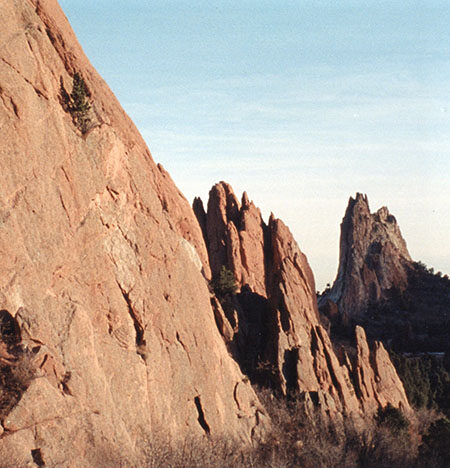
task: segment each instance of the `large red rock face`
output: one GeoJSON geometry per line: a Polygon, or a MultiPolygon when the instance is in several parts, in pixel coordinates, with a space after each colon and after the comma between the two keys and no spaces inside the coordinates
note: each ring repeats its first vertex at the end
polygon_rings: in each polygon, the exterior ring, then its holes
{"type": "Polygon", "coordinates": [[[341,225],[340,256],[338,274],[331,290],[325,297],[338,305],[340,311],[346,318],[357,317],[364,314],[369,304],[378,302],[389,297],[393,290],[403,291],[406,287],[408,282],[408,271],[412,266],[412,261],[395,218],[391,215],[386,207],[381,208],[375,213],[370,213],[367,197],[357,193],[355,200],[351,197],[341,225]]]}
{"type": "Polygon", "coordinates": [[[245,372],[257,382],[260,377],[258,368],[268,368],[271,375],[271,383],[284,392],[300,391],[331,414],[343,413],[355,415],[372,412],[387,402],[409,409],[409,405],[402,385],[382,345],[376,343],[370,348],[362,329],[357,329],[355,345],[359,359],[353,362],[343,352],[339,359],[334,350],[327,332],[320,324],[315,289],[314,277],[307,261],[286,225],[272,215],[267,226],[263,221],[259,211],[244,193],[241,206],[228,183],[221,182],[212,188],[206,214],[200,199],[195,199],[194,208],[205,236],[214,277],[224,265],[233,272],[241,290],[233,304],[225,303],[225,311],[215,302],[216,321],[222,335],[245,372]],[[371,390],[364,393],[363,386],[354,383],[362,381],[371,390]]]}
{"type": "Polygon", "coordinates": [[[154,163],[144,141],[109,89],[88,62],[56,0],[9,0],[0,2],[0,152],[0,308],[7,310],[20,327],[23,347],[34,350],[39,373],[18,404],[1,422],[0,452],[3,459],[17,460],[19,467],[33,461],[31,451],[39,448],[47,466],[113,466],[102,458],[115,449],[124,455],[132,453],[140,439],[160,428],[176,437],[206,434],[223,435],[248,441],[254,431],[264,426],[255,394],[228,353],[215,323],[206,279],[211,273],[201,230],[189,205],[162,167],[154,163]],[[90,126],[82,134],[61,104],[61,83],[70,92],[75,71],[83,76],[91,95],[90,126]]]}

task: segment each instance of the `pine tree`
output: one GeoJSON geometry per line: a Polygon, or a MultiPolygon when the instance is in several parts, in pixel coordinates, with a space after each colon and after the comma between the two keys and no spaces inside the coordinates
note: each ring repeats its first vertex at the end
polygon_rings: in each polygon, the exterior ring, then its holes
{"type": "Polygon", "coordinates": [[[86,85],[84,80],[78,72],[73,76],[73,87],[72,92],[70,96],[72,101],[72,106],[73,112],[85,114],[89,111],[91,107],[88,100],[89,92],[86,85]]]}
{"type": "Polygon", "coordinates": [[[84,80],[80,74],[76,72],[73,78],[72,92],[69,95],[64,86],[62,79],[61,80],[61,87],[60,89],[61,97],[64,109],[72,115],[73,122],[77,128],[81,130],[82,133],[86,133],[91,121],[89,114],[91,107],[89,100],[90,96],[90,93],[84,80]]]}
{"type": "Polygon", "coordinates": [[[230,294],[235,294],[237,290],[237,286],[235,277],[233,272],[224,265],[222,265],[219,276],[220,277],[213,281],[213,288],[217,295],[223,297],[230,294]]]}

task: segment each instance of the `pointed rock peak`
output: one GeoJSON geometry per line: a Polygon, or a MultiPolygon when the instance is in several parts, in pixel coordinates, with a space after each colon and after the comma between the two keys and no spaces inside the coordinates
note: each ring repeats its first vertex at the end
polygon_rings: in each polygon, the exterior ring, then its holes
{"type": "Polygon", "coordinates": [[[210,206],[214,205],[219,206],[224,206],[226,211],[227,215],[234,220],[237,214],[240,209],[240,205],[238,200],[234,193],[232,187],[227,182],[221,181],[213,186],[209,193],[208,210],[209,213],[210,206]]]}
{"type": "Polygon", "coordinates": [[[235,197],[235,195],[233,189],[230,184],[227,183],[223,181],[221,181],[217,183],[212,187],[211,191],[215,190],[215,191],[224,193],[227,196],[231,196],[235,197]]]}
{"type": "MultiPolygon", "coordinates": [[[[262,220],[260,212],[250,200],[244,191],[242,198],[242,207],[239,203],[230,185],[222,181],[214,185],[210,190],[206,218],[205,238],[214,277],[218,275],[224,265],[233,272],[240,287],[248,283],[254,293],[266,295],[265,282],[265,240],[264,236],[265,226],[262,220]]],[[[201,210],[194,208],[196,212],[201,210]]]]}
{"type": "Polygon", "coordinates": [[[355,198],[351,197],[349,199],[348,205],[348,209],[353,208],[356,206],[361,207],[367,208],[368,211],[369,209],[369,203],[367,195],[357,192],[355,196],[355,198]]]}
{"type": "Polygon", "coordinates": [[[355,201],[358,203],[365,203],[367,206],[368,204],[368,198],[366,194],[364,194],[357,192],[355,197],[355,201]]]}
{"type": "Polygon", "coordinates": [[[355,199],[351,198],[341,225],[340,256],[338,275],[330,292],[326,297],[337,304],[341,313],[347,317],[362,315],[366,313],[369,305],[388,298],[392,288],[401,291],[406,287],[411,261],[406,245],[395,219],[386,207],[382,207],[374,214],[370,213],[367,196],[357,193],[355,199]]]}
{"type": "Polygon", "coordinates": [[[370,214],[369,204],[368,200],[367,195],[365,195],[357,192],[355,198],[350,197],[344,218],[344,222],[348,218],[353,216],[355,213],[359,213],[370,214]]]}
{"type": "Polygon", "coordinates": [[[377,341],[369,343],[367,339],[365,330],[360,326],[356,326],[355,331],[357,354],[356,364],[353,370],[353,377],[356,384],[356,389],[363,409],[367,412],[374,412],[379,406],[384,407],[389,403],[408,412],[411,410],[404,388],[391,361],[389,355],[382,344],[377,341]]]}
{"type": "Polygon", "coordinates": [[[193,201],[193,208],[194,212],[196,212],[198,211],[204,214],[205,214],[205,211],[203,202],[201,198],[199,197],[195,197],[193,201]]]}
{"type": "Polygon", "coordinates": [[[250,206],[250,202],[248,197],[247,192],[244,191],[242,197],[242,208],[246,209],[247,208],[250,206]]]}
{"type": "Polygon", "coordinates": [[[358,324],[355,328],[355,338],[358,349],[362,346],[368,346],[367,339],[365,331],[363,327],[359,325],[358,324]]]}

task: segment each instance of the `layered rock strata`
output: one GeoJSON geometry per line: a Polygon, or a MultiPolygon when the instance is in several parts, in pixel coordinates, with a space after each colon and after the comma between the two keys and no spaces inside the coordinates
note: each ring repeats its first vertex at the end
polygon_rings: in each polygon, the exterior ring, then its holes
{"type": "MultiPolygon", "coordinates": [[[[3,458],[25,467],[39,456],[49,466],[112,466],[105,459],[116,451],[125,457],[134,453],[140,440],[161,429],[175,437],[202,435],[225,436],[247,441],[266,424],[255,394],[229,354],[215,324],[207,282],[211,272],[202,233],[191,208],[163,168],[155,164],[143,140],[111,92],[84,55],[56,0],[10,0],[0,2],[0,16],[3,20],[0,35],[0,307],[20,330],[20,352],[31,350],[38,378],[33,379],[15,407],[0,419],[0,452],[3,458]],[[78,121],[65,103],[76,72],[84,79],[91,109],[83,112],[83,128],[73,124],[78,121]]],[[[15,356],[4,349],[2,359],[15,356]]]]}
{"type": "Polygon", "coordinates": [[[204,234],[214,278],[218,276],[223,265],[233,272],[240,290],[234,299],[227,298],[215,306],[217,324],[231,351],[245,372],[258,383],[265,377],[282,392],[299,391],[331,413],[359,414],[372,411],[387,402],[410,409],[402,385],[382,345],[376,343],[372,351],[361,328],[356,331],[356,344],[358,359],[352,361],[345,353],[336,354],[327,332],[320,323],[315,290],[314,277],[306,259],[289,230],[282,221],[271,215],[267,226],[263,221],[260,212],[244,193],[240,204],[228,183],[220,182],[211,189],[206,214],[200,199],[195,200],[194,207],[204,234]],[[392,388],[398,384],[398,395],[392,388]]]}

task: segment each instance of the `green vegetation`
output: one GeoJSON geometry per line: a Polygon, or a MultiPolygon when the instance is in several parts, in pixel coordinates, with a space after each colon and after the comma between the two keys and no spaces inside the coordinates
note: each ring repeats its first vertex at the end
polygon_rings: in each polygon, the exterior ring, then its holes
{"type": "Polygon", "coordinates": [[[212,282],[212,286],[216,295],[222,298],[226,297],[226,296],[235,294],[237,290],[237,286],[235,277],[232,271],[228,269],[225,265],[222,265],[219,275],[219,277],[212,282]]]}
{"type": "Polygon", "coordinates": [[[69,94],[64,87],[62,80],[60,89],[61,97],[64,109],[72,115],[73,124],[84,134],[88,131],[91,120],[89,114],[91,107],[89,100],[91,95],[83,78],[78,72],[74,74],[73,81],[72,92],[69,94]]]}
{"type": "Polygon", "coordinates": [[[444,360],[427,355],[408,357],[397,353],[391,352],[391,358],[404,385],[406,393],[411,404],[416,408],[422,408],[435,409],[440,411],[450,418],[450,375],[445,367],[444,360]]]}

